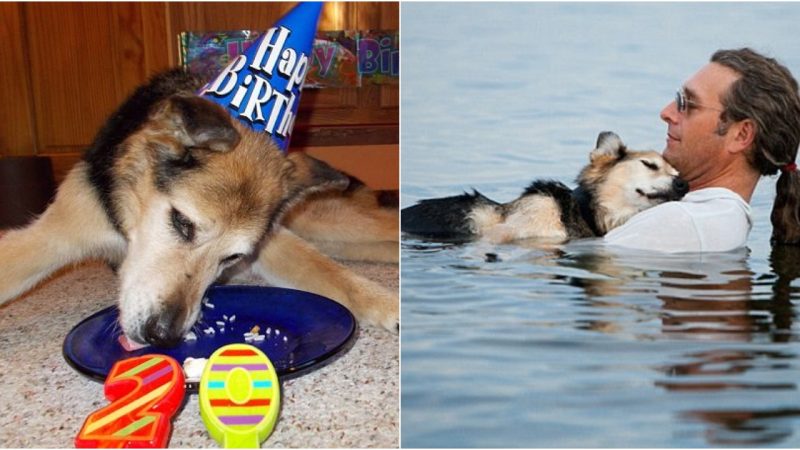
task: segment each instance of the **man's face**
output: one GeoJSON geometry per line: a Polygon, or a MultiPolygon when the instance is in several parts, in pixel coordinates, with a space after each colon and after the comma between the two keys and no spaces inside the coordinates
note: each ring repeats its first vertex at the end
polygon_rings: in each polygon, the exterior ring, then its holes
{"type": "Polygon", "coordinates": [[[732,155],[725,151],[726,138],[717,133],[723,108],[721,100],[724,94],[739,77],[735,71],[719,64],[709,63],[684,83],[684,88],[688,106],[685,111],[679,111],[674,100],[662,110],[660,116],[668,125],[666,147],[663,153],[664,158],[677,169],[685,180],[689,182],[691,188],[701,184],[703,180],[715,176],[732,155]]]}

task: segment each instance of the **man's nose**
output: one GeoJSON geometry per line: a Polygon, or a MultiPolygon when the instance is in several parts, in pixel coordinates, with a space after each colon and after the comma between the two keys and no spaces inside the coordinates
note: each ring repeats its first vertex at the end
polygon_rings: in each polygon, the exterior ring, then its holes
{"type": "Polygon", "coordinates": [[[673,124],[677,123],[679,116],[679,111],[678,113],[676,102],[673,100],[664,107],[660,113],[660,118],[665,122],[673,124]]]}

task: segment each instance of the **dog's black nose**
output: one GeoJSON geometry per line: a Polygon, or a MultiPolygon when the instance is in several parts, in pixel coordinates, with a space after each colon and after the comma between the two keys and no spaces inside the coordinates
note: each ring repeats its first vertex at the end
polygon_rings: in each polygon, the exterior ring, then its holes
{"type": "Polygon", "coordinates": [[[166,311],[161,314],[152,316],[147,320],[145,324],[143,336],[146,342],[156,347],[175,347],[181,342],[182,336],[179,328],[175,322],[179,314],[170,311],[166,311]]]}
{"type": "Polygon", "coordinates": [[[686,181],[679,177],[675,177],[673,180],[673,190],[679,199],[683,197],[687,193],[689,192],[689,186],[686,181]]]}

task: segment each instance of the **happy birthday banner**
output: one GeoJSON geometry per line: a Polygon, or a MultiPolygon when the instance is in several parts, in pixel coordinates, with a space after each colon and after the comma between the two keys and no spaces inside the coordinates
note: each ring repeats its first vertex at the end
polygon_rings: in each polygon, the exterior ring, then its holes
{"type": "MultiPolygon", "coordinates": [[[[399,84],[399,33],[394,30],[370,30],[366,31],[345,30],[316,32],[304,88],[328,88],[359,87],[366,84],[399,84]]],[[[179,34],[180,63],[184,68],[208,81],[219,73],[240,55],[247,51],[254,42],[263,34],[259,31],[240,30],[232,31],[199,33],[193,32],[184,32],[179,34]]]]}

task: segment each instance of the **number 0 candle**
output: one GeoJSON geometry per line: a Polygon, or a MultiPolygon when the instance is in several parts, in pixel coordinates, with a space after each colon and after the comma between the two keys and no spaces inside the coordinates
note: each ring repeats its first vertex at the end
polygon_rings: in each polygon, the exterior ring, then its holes
{"type": "Polygon", "coordinates": [[[244,344],[232,344],[219,349],[210,357],[202,375],[199,389],[201,417],[211,436],[225,448],[258,448],[273,430],[280,408],[280,388],[275,370],[271,362],[264,353],[252,346],[244,344]]]}

